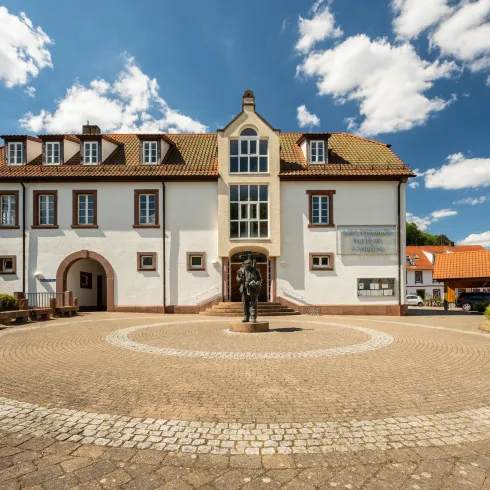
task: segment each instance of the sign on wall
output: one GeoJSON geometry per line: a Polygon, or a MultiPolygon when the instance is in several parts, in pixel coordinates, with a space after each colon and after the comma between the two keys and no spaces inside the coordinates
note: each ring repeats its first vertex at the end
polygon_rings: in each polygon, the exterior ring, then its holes
{"type": "Polygon", "coordinates": [[[338,253],[346,255],[397,255],[397,239],[396,226],[338,226],[337,229],[338,234],[337,241],[339,249],[338,253]]]}
{"type": "Polygon", "coordinates": [[[395,296],[395,278],[359,278],[358,281],[358,296],[395,296]]]}

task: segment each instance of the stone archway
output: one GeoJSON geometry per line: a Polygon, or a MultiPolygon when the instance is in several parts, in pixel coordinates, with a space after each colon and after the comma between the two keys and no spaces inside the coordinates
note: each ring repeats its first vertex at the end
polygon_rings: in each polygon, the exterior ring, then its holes
{"type": "Polygon", "coordinates": [[[114,273],[111,265],[101,254],[87,250],[81,250],[81,251],[73,253],[66,257],[61,263],[58,268],[56,276],[56,289],[59,294],[67,290],[67,275],[70,268],[76,261],[83,259],[91,259],[100,263],[105,270],[107,283],[107,312],[114,312],[114,273]]]}

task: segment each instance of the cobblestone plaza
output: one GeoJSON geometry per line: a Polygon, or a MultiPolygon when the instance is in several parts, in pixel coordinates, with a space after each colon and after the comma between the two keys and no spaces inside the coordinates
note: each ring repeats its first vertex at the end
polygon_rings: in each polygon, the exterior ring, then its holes
{"type": "Polygon", "coordinates": [[[271,318],[271,331],[263,334],[234,334],[228,330],[229,320],[178,316],[96,313],[74,318],[0,331],[0,488],[224,488],[286,488],[290,489],[335,488],[490,488],[490,336],[477,330],[482,317],[471,315],[390,318],[376,317],[317,317],[271,318]]]}

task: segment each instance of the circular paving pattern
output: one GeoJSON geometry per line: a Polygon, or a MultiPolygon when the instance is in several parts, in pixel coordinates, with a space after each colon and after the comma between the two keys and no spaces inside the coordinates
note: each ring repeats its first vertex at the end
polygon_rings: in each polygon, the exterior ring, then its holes
{"type": "Polygon", "coordinates": [[[95,314],[88,320],[75,319],[0,331],[0,428],[49,436],[62,440],[104,445],[206,453],[258,454],[344,451],[446,445],[490,438],[490,396],[487,388],[490,377],[490,338],[483,334],[400,321],[343,318],[271,320],[272,332],[260,335],[227,335],[225,321],[187,319],[175,322],[173,317],[126,315],[95,314]]]}

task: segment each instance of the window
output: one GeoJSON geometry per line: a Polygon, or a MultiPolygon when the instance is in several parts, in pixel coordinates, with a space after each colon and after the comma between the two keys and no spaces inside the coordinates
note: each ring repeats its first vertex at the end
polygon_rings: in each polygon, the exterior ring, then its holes
{"type": "Polygon", "coordinates": [[[309,190],[305,192],[308,194],[309,204],[309,223],[308,227],[334,227],[333,216],[333,197],[336,191],[325,190],[313,191],[309,190]]]}
{"type": "Polygon", "coordinates": [[[416,254],[415,255],[414,253],[413,258],[417,260],[419,259],[419,256],[416,254]]]}
{"type": "Polygon", "coordinates": [[[410,256],[406,256],[406,260],[410,266],[415,266],[415,264],[413,260],[410,256]]]}
{"type": "Polygon", "coordinates": [[[187,252],[187,271],[205,271],[205,252],[187,252]]]}
{"type": "Polygon", "coordinates": [[[434,289],[433,292],[433,298],[436,299],[440,299],[441,297],[441,290],[439,289],[434,289]]]}
{"type": "Polygon", "coordinates": [[[423,281],[422,276],[422,271],[415,271],[415,281],[416,285],[418,283],[422,284],[423,281]]]}
{"type": "Polygon", "coordinates": [[[152,190],[135,190],[134,207],[134,223],[133,227],[145,227],[149,228],[154,227],[159,227],[159,200],[158,198],[159,194],[158,190],[152,190]]]}
{"type": "Polygon", "coordinates": [[[73,190],[72,217],[72,228],[98,228],[97,215],[97,190],[73,190]]]}
{"type": "Polygon", "coordinates": [[[92,289],[92,273],[82,272],[81,270],[80,275],[80,288],[85,289],[92,289]]]}
{"type": "Polygon", "coordinates": [[[317,164],[321,164],[325,163],[325,153],[324,151],[325,143],[322,139],[321,141],[310,141],[310,163],[317,164]]]}
{"type": "Polygon", "coordinates": [[[158,164],[158,149],[157,142],[153,141],[143,141],[143,163],[148,164],[158,164]]]}
{"type": "Polygon", "coordinates": [[[10,192],[4,192],[0,193],[0,227],[5,228],[19,228],[18,215],[19,191],[12,191],[10,192]]]}
{"type": "Polygon", "coordinates": [[[334,262],[334,253],[310,253],[310,271],[321,270],[330,270],[330,271],[334,270],[333,264],[334,262]]]}
{"type": "Polygon", "coordinates": [[[137,252],[137,271],[156,271],[156,252],[137,252]]]}
{"type": "Polygon", "coordinates": [[[16,272],[16,256],[1,256],[0,259],[0,274],[15,274],[16,272]]]}
{"type": "Polygon", "coordinates": [[[8,142],[8,165],[23,165],[23,142],[8,142]]]}
{"type": "Polygon", "coordinates": [[[230,185],[230,238],[268,238],[269,234],[268,219],[268,185],[230,185]]]}
{"type": "Polygon", "coordinates": [[[84,144],[84,153],[83,164],[97,164],[99,161],[98,147],[99,143],[96,141],[89,141],[91,142],[86,141],[84,144]]]}
{"type": "Polygon", "coordinates": [[[33,191],[33,223],[32,228],[58,228],[57,217],[57,191],[33,191]]]}
{"type": "Polygon", "coordinates": [[[48,165],[57,165],[61,163],[61,152],[60,148],[61,146],[59,142],[46,142],[45,147],[45,163],[48,165]]]}
{"type": "Polygon", "coordinates": [[[230,140],[230,173],[264,173],[268,172],[268,140],[264,139],[260,139],[256,131],[251,128],[247,128],[242,131],[238,140],[230,140]]]}

